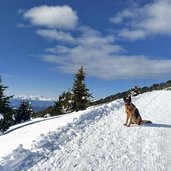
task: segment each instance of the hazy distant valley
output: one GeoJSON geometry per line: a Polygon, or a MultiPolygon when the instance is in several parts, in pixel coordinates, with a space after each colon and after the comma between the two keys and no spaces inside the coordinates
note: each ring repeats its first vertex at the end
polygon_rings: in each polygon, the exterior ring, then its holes
{"type": "Polygon", "coordinates": [[[13,96],[15,97],[10,100],[11,104],[12,107],[14,108],[18,108],[21,102],[21,101],[25,100],[30,102],[31,104],[31,106],[34,112],[35,112],[46,109],[48,107],[54,104],[55,100],[55,98],[48,98],[40,96],[28,96],[30,97],[26,96],[13,96]]]}

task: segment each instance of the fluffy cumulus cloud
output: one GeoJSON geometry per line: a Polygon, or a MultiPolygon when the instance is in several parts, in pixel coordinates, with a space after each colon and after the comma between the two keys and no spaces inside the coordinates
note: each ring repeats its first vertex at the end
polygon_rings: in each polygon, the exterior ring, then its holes
{"type": "Polygon", "coordinates": [[[142,39],[148,37],[146,36],[155,35],[164,35],[171,36],[171,21],[170,23],[171,17],[171,1],[169,0],[154,0],[154,1],[142,7],[137,7],[129,10],[129,9],[124,10],[112,18],[110,18],[110,21],[115,24],[122,23],[122,24],[126,23],[125,28],[119,32],[119,36],[132,40],[142,39]]]}
{"type": "Polygon", "coordinates": [[[71,7],[67,6],[48,6],[44,5],[46,6],[42,6],[31,8],[30,10],[26,11],[22,14],[25,19],[29,19],[33,25],[42,26],[48,27],[48,28],[73,29],[77,25],[78,19],[77,14],[71,7]]]}

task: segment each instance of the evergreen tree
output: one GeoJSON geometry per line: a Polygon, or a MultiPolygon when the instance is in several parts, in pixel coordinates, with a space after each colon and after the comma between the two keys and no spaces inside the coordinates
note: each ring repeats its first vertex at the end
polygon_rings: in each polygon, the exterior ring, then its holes
{"type": "Polygon", "coordinates": [[[72,89],[72,94],[73,92],[72,99],[72,110],[75,111],[87,109],[85,108],[88,107],[90,103],[90,99],[92,96],[93,95],[89,93],[89,89],[86,87],[85,80],[85,73],[83,69],[83,66],[81,66],[81,67],[75,75],[74,81],[72,89]]]}
{"type": "Polygon", "coordinates": [[[61,98],[61,94],[58,99],[55,103],[55,104],[52,108],[50,112],[51,116],[61,115],[62,113],[62,107],[61,98]]]}
{"type": "Polygon", "coordinates": [[[22,101],[17,111],[17,113],[15,117],[16,123],[21,123],[19,122],[30,120],[32,113],[33,115],[32,109],[28,101],[22,101]]]}
{"type": "Polygon", "coordinates": [[[70,91],[65,92],[65,91],[60,95],[59,96],[59,97],[57,101],[56,101],[54,106],[51,112],[53,116],[54,115],[57,115],[64,114],[72,112],[72,108],[71,104],[72,106],[71,102],[72,94],[70,91]]]}
{"type": "Polygon", "coordinates": [[[64,114],[72,112],[72,93],[69,91],[65,92],[65,90],[62,94],[61,99],[62,113],[64,114]]]}
{"type": "Polygon", "coordinates": [[[5,89],[9,87],[2,85],[2,81],[0,76],[0,112],[1,116],[4,116],[2,117],[1,118],[0,125],[0,129],[3,131],[7,130],[9,127],[10,126],[13,124],[13,118],[12,120],[13,111],[11,107],[10,106],[10,102],[9,100],[14,96],[5,96],[4,93],[5,89]]]}
{"type": "Polygon", "coordinates": [[[140,94],[141,90],[141,88],[137,86],[136,86],[130,90],[131,97],[132,96],[136,96],[140,94]]]}

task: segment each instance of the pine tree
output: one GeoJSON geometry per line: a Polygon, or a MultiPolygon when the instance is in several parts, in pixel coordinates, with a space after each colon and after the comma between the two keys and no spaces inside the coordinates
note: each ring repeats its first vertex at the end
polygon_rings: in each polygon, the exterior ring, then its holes
{"type": "Polygon", "coordinates": [[[13,111],[11,107],[10,106],[10,102],[9,100],[14,96],[6,96],[4,95],[4,91],[9,87],[2,85],[2,81],[0,76],[0,112],[1,116],[4,116],[2,117],[1,118],[0,125],[0,129],[3,131],[7,130],[9,127],[10,126],[13,124],[13,118],[12,120],[13,111]]]}
{"type": "Polygon", "coordinates": [[[71,103],[72,93],[69,91],[65,92],[65,91],[60,95],[59,96],[57,101],[56,101],[54,106],[51,112],[53,116],[54,115],[57,115],[64,114],[72,112],[72,108],[71,103]]]}
{"type": "Polygon", "coordinates": [[[65,90],[62,94],[61,98],[62,112],[64,114],[72,112],[72,93],[69,91],[65,92],[65,90]]]}
{"type": "Polygon", "coordinates": [[[52,108],[50,112],[51,116],[61,115],[62,113],[62,100],[61,102],[62,96],[60,95],[58,99],[55,103],[55,104],[52,108]]]}
{"type": "Polygon", "coordinates": [[[141,88],[137,86],[136,86],[130,90],[131,97],[132,96],[136,96],[140,94],[141,90],[141,88]]]}
{"type": "Polygon", "coordinates": [[[23,121],[25,121],[30,120],[32,113],[33,115],[32,109],[28,101],[22,101],[17,111],[17,113],[15,117],[16,122],[19,123],[23,121]]]}
{"type": "Polygon", "coordinates": [[[85,83],[85,75],[86,75],[83,69],[83,66],[81,66],[81,67],[75,75],[74,81],[72,89],[73,96],[72,97],[72,109],[73,111],[84,110],[85,110],[87,106],[88,107],[90,103],[90,99],[92,96],[93,95],[89,93],[89,89],[87,87],[85,83]]]}

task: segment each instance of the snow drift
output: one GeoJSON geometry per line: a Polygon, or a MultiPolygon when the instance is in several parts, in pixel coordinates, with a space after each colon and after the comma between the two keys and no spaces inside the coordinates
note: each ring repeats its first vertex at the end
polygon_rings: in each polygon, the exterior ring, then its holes
{"type": "Polygon", "coordinates": [[[92,170],[103,171],[111,171],[109,170],[123,171],[146,170],[144,171],[163,170],[167,171],[171,170],[171,148],[170,144],[171,140],[171,91],[154,91],[154,92],[142,94],[133,98],[133,102],[139,110],[143,119],[150,119],[154,124],[140,126],[136,125],[131,126],[130,128],[123,126],[125,119],[125,115],[122,98],[120,99],[104,105],[90,108],[85,111],[77,112],[57,117],[42,119],[38,119],[21,125],[17,125],[11,128],[8,133],[0,137],[0,170],[5,171],[12,171],[29,170],[36,171],[40,170],[63,171],[83,171],[81,170],[88,171],[92,170]]]}

